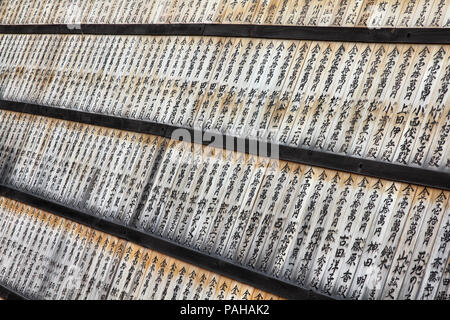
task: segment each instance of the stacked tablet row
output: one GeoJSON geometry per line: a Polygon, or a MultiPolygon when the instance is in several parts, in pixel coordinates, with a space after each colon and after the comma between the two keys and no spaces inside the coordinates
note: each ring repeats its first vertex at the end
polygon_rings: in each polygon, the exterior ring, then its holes
{"type": "Polygon", "coordinates": [[[184,143],[171,143],[162,159],[144,209],[137,218],[137,227],[179,243],[260,271],[334,297],[391,299],[447,297],[448,289],[447,276],[443,275],[444,265],[449,263],[450,205],[446,204],[450,193],[441,191],[285,162],[250,156],[204,147],[197,147],[184,143]],[[443,281],[439,285],[435,282],[438,278],[443,281]]]}
{"type": "Polygon", "coordinates": [[[442,46],[314,42],[233,38],[189,37],[33,35],[2,35],[0,39],[0,92],[3,99],[72,109],[214,131],[234,136],[255,138],[298,147],[444,171],[450,171],[450,105],[449,101],[450,63],[449,45],[442,46]]]}
{"type": "Polygon", "coordinates": [[[103,218],[118,221],[189,247],[208,253],[335,297],[356,298],[448,298],[450,213],[449,192],[371,178],[237,153],[199,145],[40,117],[9,112],[1,112],[2,149],[0,163],[4,183],[103,218]]]}
{"type": "Polygon", "coordinates": [[[208,299],[278,299],[275,296],[164,255],[81,225],[29,206],[1,197],[0,206],[0,283],[6,287],[11,288],[29,298],[42,299],[208,299]]]}
{"type": "Polygon", "coordinates": [[[447,0],[295,0],[153,0],[146,1],[138,0],[120,1],[116,0],[74,1],[65,0],[55,1],[48,0],[40,1],[18,0],[4,3],[0,5],[0,24],[72,24],[74,28],[79,23],[102,24],[134,24],[209,23],[319,26],[362,27],[376,28],[383,27],[450,27],[450,6],[447,0]]]}
{"type": "Polygon", "coordinates": [[[129,223],[141,199],[144,188],[151,179],[152,166],[159,152],[161,145],[165,143],[161,138],[97,127],[30,115],[6,112],[1,112],[0,131],[0,168],[1,173],[0,182],[70,206],[80,208],[90,213],[124,222],[129,223]]]}

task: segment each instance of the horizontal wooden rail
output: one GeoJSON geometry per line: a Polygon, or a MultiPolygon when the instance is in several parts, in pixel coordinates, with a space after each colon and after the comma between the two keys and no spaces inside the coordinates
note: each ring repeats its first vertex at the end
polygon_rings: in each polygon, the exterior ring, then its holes
{"type": "Polygon", "coordinates": [[[332,27],[289,26],[273,25],[203,24],[94,24],[66,25],[62,24],[54,25],[41,24],[43,25],[0,25],[0,34],[83,34],[106,35],[178,35],[235,37],[281,39],[298,40],[334,41],[349,42],[392,43],[431,44],[450,44],[450,28],[388,28],[332,27]]]}
{"type": "Polygon", "coordinates": [[[445,190],[450,190],[450,172],[445,172],[414,167],[379,161],[371,160],[343,155],[283,145],[279,145],[261,141],[223,135],[219,133],[201,131],[193,129],[139,120],[121,118],[107,115],[90,113],[67,109],[10,101],[0,100],[0,109],[37,115],[94,125],[102,126],[122,130],[162,136],[171,139],[184,140],[188,139],[192,142],[249,154],[261,155],[261,149],[264,156],[270,156],[277,159],[335,170],[395,181],[445,190]]]}

